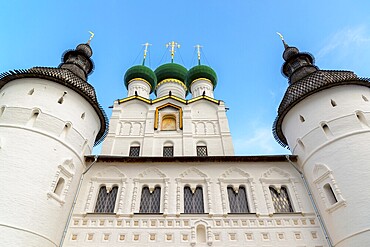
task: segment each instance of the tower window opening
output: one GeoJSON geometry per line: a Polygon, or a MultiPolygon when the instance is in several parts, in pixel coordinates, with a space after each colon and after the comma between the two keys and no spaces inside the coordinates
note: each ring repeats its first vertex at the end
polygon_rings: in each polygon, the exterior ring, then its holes
{"type": "Polygon", "coordinates": [[[328,125],[326,124],[322,124],[322,128],[324,132],[326,135],[326,136],[330,137],[334,136],[333,135],[328,125]]]}
{"type": "Polygon", "coordinates": [[[298,139],[297,142],[299,146],[303,149],[305,148],[305,147],[301,139],[298,139]]]}
{"type": "Polygon", "coordinates": [[[64,188],[65,181],[61,176],[58,180],[58,181],[53,192],[59,196],[61,195],[64,188]]]}
{"type": "Polygon", "coordinates": [[[174,150],[173,146],[166,146],[164,147],[163,148],[163,157],[173,157],[174,155],[174,150]]]}
{"type": "Polygon", "coordinates": [[[27,121],[27,126],[34,126],[35,123],[37,118],[38,118],[39,114],[39,110],[34,110],[32,113],[32,114],[28,122],[27,121]]]}
{"type": "Polygon", "coordinates": [[[34,88],[32,88],[28,93],[28,95],[32,95],[34,92],[34,88]]]}
{"type": "Polygon", "coordinates": [[[301,115],[300,114],[299,118],[302,123],[305,122],[305,118],[301,115]]]}
{"type": "Polygon", "coordinates": [[[84,111],[81,115],[81,119],[85,119],[85,113],[84,111]]]}
{"type": "Polygon", "coordinates": [[[2,116],[5,110],[5,106],[2,106],[0,109],[0,118],[2,116]]]}
{"type": "Polygon", "coordinates": [[[336,107],[337,106],[336,102],[332,99],[331,98],[331,103],[332,107],[336,107]]]}
{"type": "Polygon", "coordinates": [[[136,157],[140,155],[140,146],[131,146],[129,152],[129,156],[132,157],[136,157]]]}
{"type": "Polygon", "coordinates": [[[327,198],[330,204],[331,205],[332,205],[339,201],[337,200],[334,192],[330,184],[328,184],[328,183],[324,185],[323,188],[325,192],[327,198]]]}
{"type": "Polygon", "coordinates": [[[114,211],[117,194],[118,190],[118,186],[114,186],[114,187],[110,189],[105,186],[102,186],[99,191],[98,197],[95,208],[94,212],[97,213],[113,213],[114,211]]]}
{"type": "Polygon", "coordinates": [[[362,112],[356,112],[356,116],[359,121],[363,127],[369,127],[369,125],[366,118],[362,112]]]}
{"type": "Polygon", "coordinates": [[[207,150],[207,146],[198,146],[196,147],[197,155],[198,156],[208,156],[207,150]]]}
{"type": "Polygon", "coordinates": [[[239,186],[239,188],[237,190],[232,187],[233,186],[228,186],[227,189],[229,201],[230,211],[232,213],[249,213],[247,201],[246,190],[244,186],[239,186]]]}
{"type": "Polygon", "coordinates": [[[283,187],[282,187],[279,189],[275,189],[274,187],[270,186],[269,188],[271,195],[271,196],[275,211],[275,213],[285,213],[294,212],[291,202],[289,197],[287,188],[283,187]]]}
{"type": "Polygon", "coordinates": [[[71,124],[70,123],[66,123],[64,126],[64,127],[60,135],[60,137],[65,138],[67,135],[71,127],[71,124]]]}
{"type": "Polygon", "coordinates": [[[62,104],[64,100],[64,96],[67,94],[66,90],[60,98],[59,97],[58,103],[61,104],[62,104]]]}
{"type": "Polygon", "coordinates": [[[195,213],[193,214],[200,213],[204,213],[203,191],[201,186],[197,186],[193,191],[190,187],[191,186],[185,186],[184,189],[184,213],[190,214],[195,213]]]}
{"type": "Polygon", "coordinates": [[[362,99],[366,102],[368,102],[369,101],[367,97],[363,95],[362,94],[362,99]]]}
{"type": "Polygon", "coordinates": [[[150,190],[148,186],[144,186],[142,190],[140,206],[140,213],[159,213],[160,211],[160,202],[161,192],[161,188],[158,186],[151,190],[150,190]]]}

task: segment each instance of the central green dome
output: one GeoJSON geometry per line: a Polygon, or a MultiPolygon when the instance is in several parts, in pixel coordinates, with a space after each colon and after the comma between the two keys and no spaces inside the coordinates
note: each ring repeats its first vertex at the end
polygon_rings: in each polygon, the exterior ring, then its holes
{"type": "Polygon", "coordinates": [[[185,81],[187,73],[188,72],[186,68],[181,65],[174,63],[168,63],[162,65],[155,70],[155,72],[157,79],[158,83],[166,79],[170,79],[171,78],[179,80],[185,84],[185,81]]]}
{"type": "Polygon", "coordinates": [[[154,72],[149,68],[145,66],[141,65],[136,65],[127,70],[124,76],[124,81],[126,88],[128,87],[128,83],[133,79],[138,78],[146,80],[150,85],[151,87],[151,92],[153,91],[155,87],[157,82],[157,78],[154,72]]]}
{"type": "Polygon", "coordinates": [[[205,78],[209,80],[210,80],[213,85],[213,88],[215,88],[217,84],[217,76],[215,72],[211,67],[204,65],[198,65],[196,66],[195,66],[188,71],[186,81],[186,85],[189,89],[190,90],[191,83],[195,80],[201,78],[205,78]]]}

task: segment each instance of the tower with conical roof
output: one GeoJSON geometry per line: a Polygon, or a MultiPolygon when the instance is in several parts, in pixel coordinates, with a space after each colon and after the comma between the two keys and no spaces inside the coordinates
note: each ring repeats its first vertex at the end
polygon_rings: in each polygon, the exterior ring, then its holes
{"type": "Polygon", "coordinates": [[[67,51],[62,58],[62,62],[58,68],[35,67],[27,70],[17,70],[3,73],[0,78],[0,171],[1,175],[0,209],[8,213],[0,215],[1,244],[8,246],[59,246],[78,187],[81,175],[85,168],[84,155],[91,154],[93,145],[101,142],[106,135],[107,127],[107,117],[97,101],[94,88],[87,82],[88,75],[93,71],[92,52],[89,42],[85,44],[80,44],[73,50],[67,51]]]}
{"type": "MultiPolygon", "coordinates": [[[[173,41],[166,44],[171,53],[171,62],[159,66],[154,72],[143,64],[128,69],[124,76],[125,84],[128,90],[128,97],[119,100],[114,103],[108,136],[103,144],[102,153],[129,156],[190,156],[203,155],[218,156],[234,154],[229,127],[225,111],[225,105],[223,101],[213,99],[213,91],[217,82],[217,77],[212,68],[199,64],[188,71],[185,67],[174,62],[175,48],[179,48],[179,44],[173,41]],[[155,94],[156,99],[150,99],[149,95],[152,90],[155,94]],[[186,96],[190,90],[192,98],[187,101],[186,96]],[[140,91],[139,87],[146,88],[140,91]]],[[[144,62],[146,53],[145,49],[144,62]]]]}
{"type": "Polygon", "coordinates": [[[298,168],[305,176],[327,230],[330,239],[333,246],[366,246],[370,241],[370,222],[368,216],[368,203],[370,196],[370,175],[369,171],[370,157],[369,149],[370,145],[370,79],[360,78],[351,71],[335,71],[321,70],[315,66],[313,56],[307,53],[300,52],[297,48],[289,46],[283,40],[285,49],[283,55],[285,61],[281,72],[289,79],[289,86],[278,109],[278,115],[274,124],[274,132],[276,140],[283,146],[288,147],[294,155],[298,157],[298,168]]]}

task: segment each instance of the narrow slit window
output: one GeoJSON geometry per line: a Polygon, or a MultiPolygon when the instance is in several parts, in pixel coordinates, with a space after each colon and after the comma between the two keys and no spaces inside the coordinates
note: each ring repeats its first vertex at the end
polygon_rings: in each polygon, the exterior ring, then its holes
{"type": "Polygon", "coordinates": [[[332,99],[331,98],[331,103],[332,107],[336,107],[337,106],[336,102],[332,99]]]}
{"type": "Polygon", "coordinates": [[[328,125],[327,124],[323,124],[322,127],[323,130],[326,135],[326,136],[330,137],[334,136],[333,135],[328,125]]]}
{"type": "Polygon", "coordinates": [[[54,193],[58,195],[59,196],[61,195],[64,188],[65,181],[63,177],[62,179],[61,177],[59,178],[54,190],[54,193]]]}
{"type": "Polygon", "coordinates": [[[337,201],[335,194],[330,184],[329,185],[328,183],[324,185],[323,188],[325,192],[327,198],[330,204],[331,205],[335,204],[337,201]]]}
{"type": "Polygon", "coordinates": [[[363,127],[369,127],[369,125],[366,118],[362,112],[357,112],[356,115],[357,118],[363,127]]]}
{"type": "Polygon", "coordinates": [[[84,111],[81,115],[81,119],[85,119],[85,113],[84,111]]]}
{"type": "Polygon", "coordinates": [[[28,93],[28,95],[32,95],[34,92],[34,88],[32,88],[28,93]]]}
{"type": "Polygon", "coordinates": [[[367,97],[363,95],[362,94],[362,99],[366,102],[368,102],[369,101],[367,97]]]}
{"type": "Polygon", "coordinates": [[[301,122],[303,122],[301,123],[305,122],[305,119],[301,114],[300,117],[299,117],[301,122]]]}

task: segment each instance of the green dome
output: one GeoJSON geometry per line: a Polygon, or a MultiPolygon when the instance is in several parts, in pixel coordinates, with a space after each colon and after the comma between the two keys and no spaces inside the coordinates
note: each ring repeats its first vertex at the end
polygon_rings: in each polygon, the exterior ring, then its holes
{"type": "Polygon", "coordinates": [[[157,78],[154,72],[149,68],[145,66],[141,65],[136,65],[138,66],[134,66],[127,70],[124,76],[124,81],[126,88],[128,87],[128,83],[133,79],[136,78],[140,78],[145,80],[149,82],[151,86],[151,92],[153,91],[155,87],[157,82],[157,78]]]}
{"type": "Polygon", "coordinates": [[[179,80],[185,84],[186,75],[187,73],[187,69],[181,65],[174,63],[168,63],[162,65],[155,70],[155,75],[156,73],[158,83],[159,83],[163,80],[172,78],[175,79],[179,80]]]}
{"type": "Polygon", "coordinates": [[[195,66],[188,71],[186,80],[186,84],[190,91],[190,86],[193,81],[200,78],[205,78],[211,81],[213,85],[213,88],[215,88],[217,84],[217,76],[215,72],[211,67],[204,65],[199,65],[195,66]]]}

